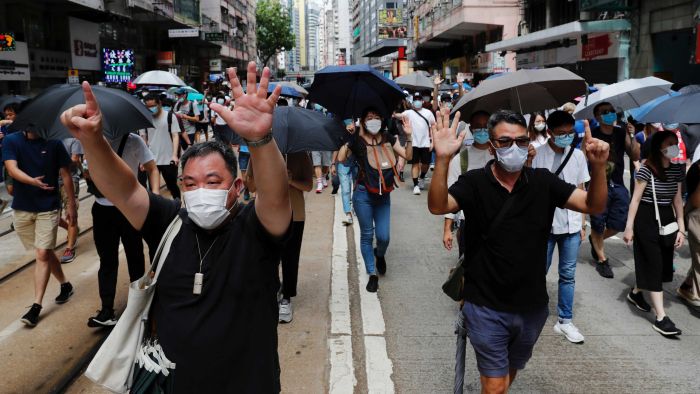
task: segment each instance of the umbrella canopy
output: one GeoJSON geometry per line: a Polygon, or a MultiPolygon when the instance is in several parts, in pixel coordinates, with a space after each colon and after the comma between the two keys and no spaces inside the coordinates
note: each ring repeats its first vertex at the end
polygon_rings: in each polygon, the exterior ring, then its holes
{"type": "Polygon", "coordinates": [[[646,114],[638,119],[640,122],[649,123],[659,122],[662,123],[685,123],[687,124],[700,123],[700,111],[697,110],[700,108],[700,91],[691,91],[690,93],[682,94],[667,99],[657,105],[646,114]]]}
{"type": "MultiPolygon", "coordinates": [[[[60,115],[68,108],[85,102],[81,85],[71,84],[63,85],[55,85],[47,89],[26,104],[11,126],[12,130],[32,130],[45,139],[63,139],[72,136],[60,121],[60,115]]],[[[153,115],[138,99],[121,90],[98,86],[92,86],[92,90],[100,106],[102,114],[103,132],[108,138],[113,139],[137,130],[153,127],[153,115]]]]}
{"type": "Polygon", "coordinates": [[[172,86],[181,86],[183,87],[188,86],[180,78],[170,72],[158,70],[152,70],[142,74],[132,81],[136,85],[149,85],[172,86]]]}
{"type": "MultiPolygon", "coordinates": [[[[472,89],[473,89],[471,85],[465,82],[463,82],[463,89],[468,91],[472,89]]],[[[457,89],[459,88],[459,84],[457,83],[453,83],[452,86],[453,89],[457,89]]]]}
{"type": "Polygon", "coordinates": [[[166,91],[171,94],[177,94],[178,91],[182,91],[182,92],[199,94],[200,92],[198,91],[194,88],[190,86],[183,86],[185,87],[177,86],[173,86],[166,91]]]}
{"type": "Polygon", "coordinates": [[[292,87],[290,86],[280,84],[282,83],[275,82],[271,82],[268,86],[268,93],[272,93],[274,90],[277,84],[279,84],[282,88],[280,96],[292,97],[297,98],[303,98],[302,94],[292,87]]]}
{"type": "Polygon", "coordinates": [[[596,92],[592,94],[578,103],[574,116],[578,119],[589,119],[594,118],[593,110],[596,105],[601,102],[610,102],[617,110],[626,110],[639,107],[660,96],[667,94],[671,91],[671,83],[662,79],[654,77],[648,77],[639,79],[630,79],[620,82],[602,87],[596,92]]]}
{"type": "Polygon", "coordinates": [[[287,86],[292,88],[296,91],[303,96],[305,96],[309,94],[308,90],[303,87],[292,81],[280,81],[278,82],[273,82],[275,83],[282,86],[287,86]]]}
{"type": "Polygon", "coordinates": [[[26,96],[16,95],[3,95],[5,96],[0,96],[0,111],[3,111],[4,107],[9,104],[14,103],[20,104],[21,103],[29,99],[30,98],[26,96]]]}
{"type": "Polygon", "coordinates": [[[527,113],[547,109],[556,108],[586,92],[587,85],[583,78],[561,67],[531,70],[524,69],[514,72],[504,73],[499,77],[482,81],[478,86],[463,96],[455,106],[451,113],[461,112],[463,118],[468,118],[472,113],[481,110],[491,113],[501,109],[509,109],[523,113],[527,113]]]}
{"type": "Polygon", "coordinates": [[[399,85],[385,77],[369,65],[337,66],[328,66],[315,73],[314,81],[309,90],[308,100],[318,103],[340,118],[354,118],[359,117],[364,109],[371,106],[377,108],[385,117],[389,115],[399,102],[405,98],[403,91],[399,85]]]}
{"type": "Polygon", "coordinates": [[[673,97],[680,95],[681,94],[672,90],[669,94],[661,96],[637,108],[631,109],[628,111],[631,116],[636,120],[637,120],[645,116],[651,110],[661,103],[673,97]]]}
{"type": "Polygon", "coordinates": [[[417,91],[424,90],[431,90],[435,87],[433,81],[422,73],[417,72],[413,72],[404,76],[400,76],[394,80],[398,85],[406,89],[411,90],[417,91]]]}
{"type": "Polygon", "coordinates": [[[454,89],[456,89],[457,84],[451,85],[445,83],[441,83],[443,84],[440,84],[438,90],[441,91],[450,91],[454,89]],[[454,86],[456,87],[453,87],[454,86]]]}

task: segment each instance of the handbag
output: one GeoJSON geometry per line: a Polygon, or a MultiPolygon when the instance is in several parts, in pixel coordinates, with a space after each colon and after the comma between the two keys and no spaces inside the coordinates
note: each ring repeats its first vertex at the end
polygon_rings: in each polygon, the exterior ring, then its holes
{"type": "Polygon", "coordinates": [[[655,217],[658,224],[659,232],[660,237],[663,244],[668,247],[675,246],[676,234],[679,230],[678,223],[674,221],[664,226],[661,222],[658,206],[657,198],[656,197],[654,176],[652,173],[651,177],[653,201],[654,200],[655,217]]]}
{"type": "MultiPolygon", "coordinates": [[[[449,271],[447,280],[442,284],[442,289],[445,294],[455,301],[459,302],[463,300],[464,277],[465,270],[463,265],[464,261],[464,256],[461,256],[457,265],[449,271]]],[[[514,202],[514,196],[511,194],[504,204],[496,217],[491,223],[487,232],[482,234],[483,243],[477,254],[473,257],[475,258],[481,254],[487,246],[488,239],[501,223],[503,218],[514,202]]]]}
{"type": "Polygon", "coordinates": [[[145,273],[143,277],[133,282],[129,286],[128,298],[126,307],[112,331],[98,351],[88,367],[84,375],[93,382],[113,392],[122,393],[128,392],[132,384],[134,367],[138,355],[142,350],[145,335],[149,327],[147,323],[158,277],[175,237],[179,232],[182,222],[178,214],[170,224],[160,242],[150,269],[145,273]]]}

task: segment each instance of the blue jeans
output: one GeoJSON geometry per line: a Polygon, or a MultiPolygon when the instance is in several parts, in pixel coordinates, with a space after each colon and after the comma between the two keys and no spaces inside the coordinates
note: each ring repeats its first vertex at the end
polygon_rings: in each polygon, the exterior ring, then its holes
{"type": "Polygon", "coordinates": [[[374,254],[373,247],[373,239],[376,234],[377,240],[377,256],[384,256],[388,247],[390,239],[390,194],[379,195],[367,192],[363,185],[358,185],[353,194],[353,202],[356,215],[359,222],[360,230],[360,236],[361,252],[365,263],[366,271],[369,275],[376,275],[374,254]]]}
{"type": "Polygon", "coordinates": [[[352,170],[352,166],[339,162],[336,166],[337,171],[340,182],[341,195],[342,199],[344,212],[348,215],[351,211],[351,196],[353,180],[352,170]]]}
{"type": "Polygon", "coordinates": [[[547,268],[548,273],[551,263],[555,245],[558,245],[559,255],[559,265],[558,270],[559,274],[558,289],[558,314],[560,323],[571,323],[573,316],[574,288],[575,288],[575,273],[578,253],[581,242],[581,237],[579,232],[570,234],[551,234],[548,241],[547,268]]]}

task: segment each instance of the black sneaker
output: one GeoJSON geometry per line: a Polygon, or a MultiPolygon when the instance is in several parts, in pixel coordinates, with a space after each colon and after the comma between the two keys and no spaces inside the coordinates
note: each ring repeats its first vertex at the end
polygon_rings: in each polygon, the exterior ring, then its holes
{"type": "Polygon", "coordinates": [[[682,331],[676,327],[674,323],[670,319],[667,315],[660,321],[656,320],[652,326],[654,330],[665,336],[674,336],[681,335],[682,331]]]}
{"type": "Polygon", "coordinates": [[[642,292],[638,292],[635,295],[631,289],[626,298],[631,303],[640,310],[646,312],[651,312],[651,307],[645,300],[642,292]]]}
{"type": "Polygon", "coordinates": [[[37,325],[38,319],[42,306],[38,304],[34,303],[30,308],[30,309],[20,320],[29,327],[33,327],[37,325]]]}
{"type": "Polygon", "coordinates": [[[605,278],[614,278],[614,275],[612,270],[610,266],[609,265],[607,258],[605,261],[600,262],[600,261],[596,263],[596,270],[600,275],[601,276],[605,278]]]}
{"type": "Polygon", "coordinates": [[[401,181],[402,183],[405,182],[404,174],[405,173],[401,172],[399,174],[400,183],[401,181]]]}
{"type": "Polygon", "coordinates": [[[377,256],[377,250],[375,247],[374,252],[375,260],[377,271],[379,274],[384,275],[386,272],[387,267],[385,257],[381,257],[377,256]]]}
{"type": "Polygon", "coordinates": [[[110,327],[116,325],[117,321],[115,314],[113,309],[108,308],[104,308],[101,310],[97,311],[97,315],[93,317],[89,318],[87,325],[94,328],[97,327],[110,327]]]}
{"type": "Polygon", "coordinates": [[[367,285],[366,288],[367,291],[373,293],[377,292],[378,288],[378,276],[376,275],[370,275],[370,277],[367,285]]]}
{"type": "Polygon", "coordinates": [[[67,283],[61,284],[61,290],[59,295],[55,298],[55,302],[58,304],[63,304],[67,302],[74,293],[73,291],[73,287],[70,282],[65,282],[67,283]]]}
{"type": "Polygon", "coordinates": [[[594,261],[599,261],[597,253],[593,245],[592,237],[593,236],[589,235],[588,239],[591,246],[591,255],[594,261]]]}

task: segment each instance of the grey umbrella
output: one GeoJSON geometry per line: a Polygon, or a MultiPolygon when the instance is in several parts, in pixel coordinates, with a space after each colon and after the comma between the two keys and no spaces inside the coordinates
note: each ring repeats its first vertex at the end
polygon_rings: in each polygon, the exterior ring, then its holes
{"type": "Polygon", "coordinates": [[[136,85],[148,85],[171,86],[187,86],[184,81],[177,76],[171,73],[166,71],[156,70],[151,70],[153,71],[148,71],[140,75],[132,81],[136,85]]]}
{"type": "Polygon", "coordinates": [[[6,105],[13,103],[19,104],[29,99],[29,97],[20,95],[7,95],[3,96],[0,96],[0,111],[2,111],[6,105]]]}
{"type": "Polygon", "coordinates": [[[476,87],[462,97],[455,106],[451,113],[461,112],[463,117],[469,117],[472,113],[481,110],[491,113],[501,109],[508,109],[525,113],[554,108],[558,107],[578,96],[585,94],[588,86],[583,78],[570,71],[560,67],[531,70],[525,69],[510,73],[506,73],[498,78],[484,80],[476,87]]]}
{"type": "Polygon", "coordinates": [[[657,122],[664,123],[685,123],[687,124],[700,123],[700,91],[694,91],[689,89],[690,93],[681,94],[670,98],[662,102],[652,109],[638,120],[643,123],[653,123],[657,122]]]}
{"type": "Polygon", "coordinates": [[[431,79],[420,72],[414,72],[407,75],[398,77],[394,81],[400,86],[406,89],[411,90],[417,91],[424,90],[431,90],[434,88],[434,84],[431,79]]]}
{"type": "Polygon", "coordinates": [[[304,88],[296,83],[291,81],[280,81],[278,82],[273,82],[275,83],[282,86],[287,86],[292,88],[299,93],[304,96],[308,95],[309,91],[304,88]]]}
{"type": "Polygon", "coordinates": [[[594,118],[593,110],[598,103],[604,102],[608,102],[614,106],[617,110],[626,110],[639,107],[653,100],[670,92],[672,84],[662,79],[654,77],[647,77],[638,79],[630,79],[602,87],[596,92],[579,102],[574,113],[575,118],[580,119],[589,119],[594,118]]]}

